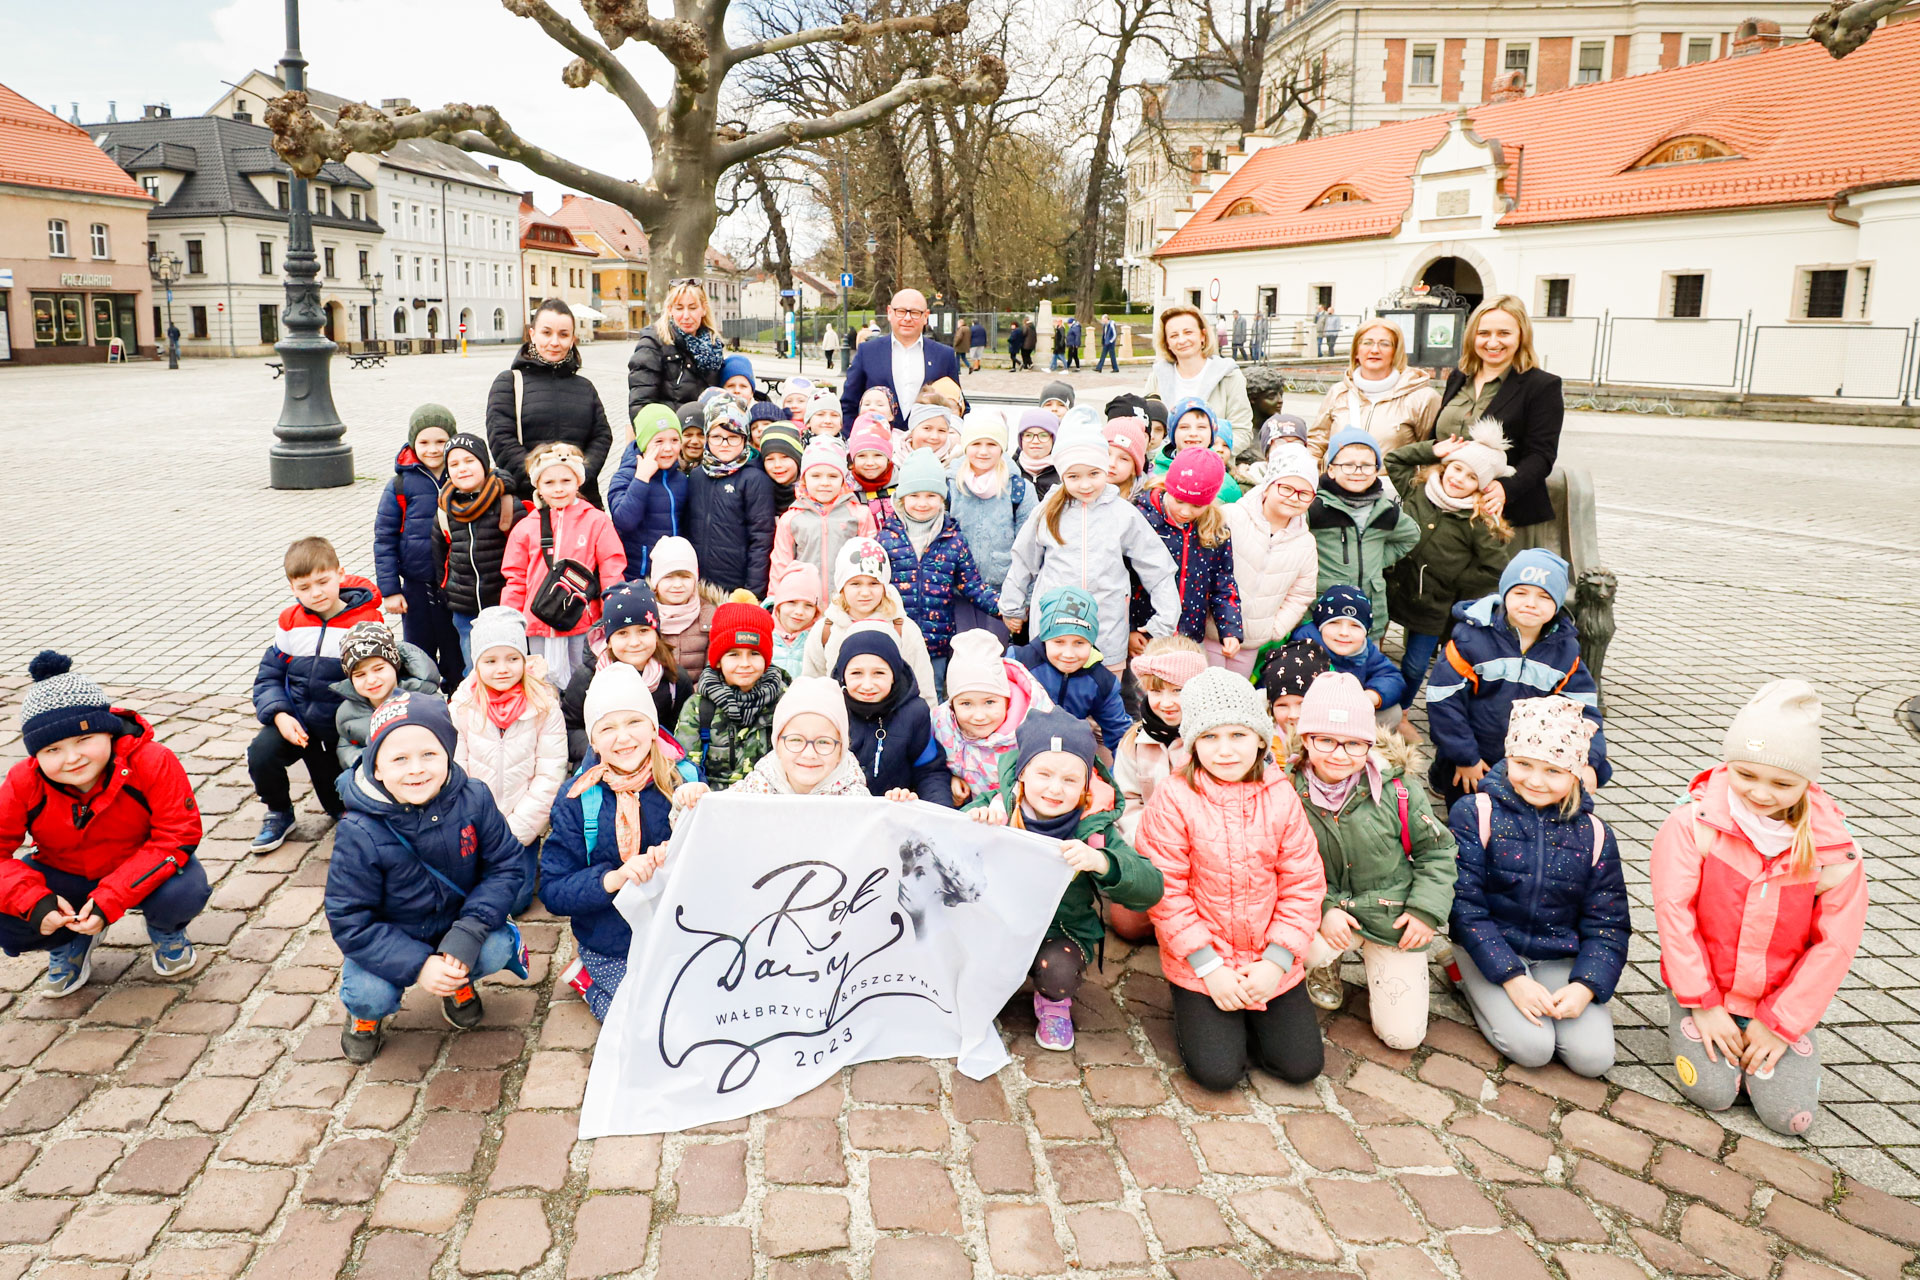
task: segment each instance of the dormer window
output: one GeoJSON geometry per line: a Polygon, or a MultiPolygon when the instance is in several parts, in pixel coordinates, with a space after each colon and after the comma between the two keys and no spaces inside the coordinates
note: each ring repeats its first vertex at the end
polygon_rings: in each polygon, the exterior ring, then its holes
{"type": "Polygon", "coordinates": [[[1223,219],[1260,215],[1266,212],[1250,198],[1243,197],[1232,202],[1219,217],[1223,219]]]}
{"type": "Polygon", "coordinates": [[[1702,135],[1687,135],[1666,140],[1628,168],[1637,169],[1725,158],[1738,158],[1737,153],[1716,139],[1702,135]]]}
{"type": "Polygon", "coordinates": [[[1356,188],[1349,184],[1336,184],[1313,201],[1310,207],[1318,207],[1356,202],[1364,202],[1368,199],[1356,188]]]}

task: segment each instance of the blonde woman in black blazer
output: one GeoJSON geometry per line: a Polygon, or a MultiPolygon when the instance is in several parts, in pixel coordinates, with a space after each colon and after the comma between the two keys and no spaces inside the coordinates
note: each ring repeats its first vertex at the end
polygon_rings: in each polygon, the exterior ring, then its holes
{"type": "Polygon", "coordinates": [[[1466,326],[1466,345],[1458,368],[1448,375],[1435,428],[1436,438],[1465,435],[1475,421],[1491,417],[1499,422],[1508,445],[1508,460],[1516,473],[1489,486],[1489,507],[1515,527],[1514,551],[1539,545],[1556,514],[1545,483],[1555,464],[1564,414],[1561,378],[1537,366],[1531,323],[1521,300],[1509,294],[1486,299],[1471,315],[1466,326]]]}

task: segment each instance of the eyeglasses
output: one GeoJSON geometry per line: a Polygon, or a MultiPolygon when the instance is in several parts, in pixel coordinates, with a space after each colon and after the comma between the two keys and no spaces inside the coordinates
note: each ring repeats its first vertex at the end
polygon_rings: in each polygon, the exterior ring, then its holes
{"type": "Polygon", "coordinates": [[[1367,339],[1358,344],[1360,349],[1366,350],[1370,349],[1389,350],[1393,349],[1396,345],[1391,339],[1367,339]]]}
{"type": "Polygon", "coordinates": [[[1370,461],[1355,463],[1351,462],[1330,464],[1329,470],[1336,470],[1351,474],[1364,474],[1373,472],[1377,470],[1377,463],[1370,461]]]}
{"type": "Polygon", "coordinates": [[[1366,741],[1337,739],[1320,735],[1310,735],[1303,739],[1304,743],[1313,750],[1324,755],[1339,755],[1351,758],[1364,757],[1374,744],[1366,741]]]}
{"type": "Polygon", "coordinates": [[[1314,490],[1281,485],[1274,485],[1275,490],[1282,498],[1298,502],[1311,501],[1315,496],[1314,490]]]}
{"type": "Polygon", "coordinates": [[[807,754],[809,750],[816,755],[825,757],[841,747],[841,741],[836,737],[826,737],[810,738],[798,735],[784,735],[778,739],[780,745],[790,754],[797,756],[807,754]]]}
{"type": "Polygon", "coordinates": [[[928,310],[918,309],[895,308],[890,306],[888,310],[890,314],[907,318],[918,317],[924,317],[929,314],[928,310]]]}

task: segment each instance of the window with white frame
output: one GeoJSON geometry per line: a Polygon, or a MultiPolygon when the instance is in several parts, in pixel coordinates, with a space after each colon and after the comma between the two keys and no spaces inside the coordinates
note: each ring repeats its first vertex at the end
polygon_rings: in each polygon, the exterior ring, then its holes
{"type": "Polygon", "coordinates": [[[157,202],[160,197],[160,180],[158,175],[150,174],[143,176],[140,180],[143,188],[149,197],[157,202]]]}
{"type": "Polygon", "coordinates": [[[1571,277],[1540,277],[1536,313],[1543,318],[1566,318],[1570,313],[1571,277]]]}
{"type": "Polygon", "coordinates": [[[1413,47],[1409,67],[1408,83],[1413,86],[1432,86],[1436,84],[1436,71],[1437,49],[1433,44],[1418,44],[1413,47]]]}
{"type": "Polygon", "coordinates": [[[464,261],[461,263],[462,271],[462,280],[463,286],[472,286],[472,265],[470,261],[464,261]]]}
{"type": "Polygon", "coordinates": [[[1716,40],[1713,35],[1696,35],[1687,38],[1683,63],[1689,65],[1713,60],[1716,40]]]}
{"type": "Polygon", "coordinates": [[[406,280],[405,263],[404,256],[396,253],[393,260],[395,269],[393,278],[396,288],[402,286],[406,280]]]}
{"type": "Polygon", "coordinates": [[[1587,84],[1601,81],[1605,74],[1606,46],[1603,42],[1583,42],[1579,48],[1575,79],[1575,84],[1587,84]]]}
{"type": "Polygon", "coordinates": [[[1506,44],[1503,53],[1503,70],[1509,72],[1519,71],[1523,85],[1531,84],[1531,45],[1526,43],[1506,44]]]}
{"type": "Polygon", "coordinates": [[[428,222],[428,231],[430,236],[438,236],[438,227],[437,208],[430,206],[427,208],[428,222]]]}
{"type": "Polygon", "coordinates": [[[421,207],[417,204],[413,204],[409,206],[410,219],[410,226],[414,231],[418,232],[421,224],[421,207]]]}
{"type": "Polygon", "coordinates": [[[1681,271],[1664,273],[1662,316],[1669,318],[1702,318],[1705,314],[1705,293],[1707,278],[1704,272],[1681,271]]]}
{"type": "Polygon", "coordinates": [[[412,260],[413,264],[413,278],[416,283],[422,282],[423,260],[420,255],[414,255],[412,260]]]}
{"type": "Polygon", "coordinates": [[[71,257],[68,224],[65,219],[49,219],[47,226],[48,231],[49,253],[52,257],[71,257]]]}
{"type": "Polygon", "coordinates": [[[1872,266],[1864,264],[1800,267],[1796,273],[1793,318],[1805,320],[1863,320],[1867,318],[1872,266]]]}
{"type": "Polygon", "coordinates": [[[404,224],[401,201],[391,201],[391,225],[397,232],[404,224]]]}
{"type": "Polygon", "coordinates": [[[460,217],[460,234],[463,243],[471,243],[470,213],[462,210],[460,217]]]}
{"type": "Polygon", "coordinates": [[[497,290],[501,284],[501,267],[499,263],[492,264],[492,284],[497,290]]]}
{"type": "Polygon", "coordinates": [[[93,223],[90,227],[90,247],[92,259],[100,260],[111,258],[108,227],[103,223],[93,223]]]}

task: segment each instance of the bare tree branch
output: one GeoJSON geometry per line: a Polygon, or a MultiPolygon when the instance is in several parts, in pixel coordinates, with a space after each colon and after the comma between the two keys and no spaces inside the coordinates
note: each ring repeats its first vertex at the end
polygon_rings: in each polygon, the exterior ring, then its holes
{"type": "Polygon", "coordinates": [[[657,144],[660,136],[659,111],[649,95],[612,51],[582,32],[543,0],[501,0],[510,13],[533,20],[556,43],[576,55],[576,60],[563,71],[563,81],[574,88],[596,81],[621,100],[640,125],[650,144],[657,144]]]}
{"type": "Polygon", "coordinates": [[[780,147],[833,136],[873,125],[901,106],[940,95],[964,100],[989,101],[1005,89],[1006,69],[996,58],[983,57],[974,73],[957,81],[948,73],[902,81],[891,90],[858,105],[823,117],[787,122],[717,146],[716,151],[721,166],[729,166],[780,147]]]}
{"type": "MultiPolygon", "coordinates": [[[[582,6],[609,50],[616,49],[629,38],[655,46],[677,70],[680,79],[689,83],[698,91],[704,91],[710,81],[709,60],[711,49],[706,31],[695,21],[679,17],[669,19],[655,18],[649,11],[647,0],[582,0],[582,6]]],[[[701,16],[709,18],[716,33],[724,22],[725,4],[719,3],[701,16]]]]}
{"type": "Polygon", "coordinates": [[[1808,29],[1809,37],[1827,47],[1833,58],[1839,59],[1861,46],[1870,38],[1878,23],[1903,7],[1909,0],[1833,0],[1828,9],[1813,20],[1808,29]]]}
{"type": "Polygon", "coordinates": [[[821,27],[772,37],[726,51],[722,56],[723,65],[729,65],[808,44],[832,41],[853,45],[880,34],[921,33],[938,36],[955,35],[966,29],[969,19],[967,5],[952,2],[928,14],[902,16],[863,22],[850,13],[841,25],[821,27]]]}

